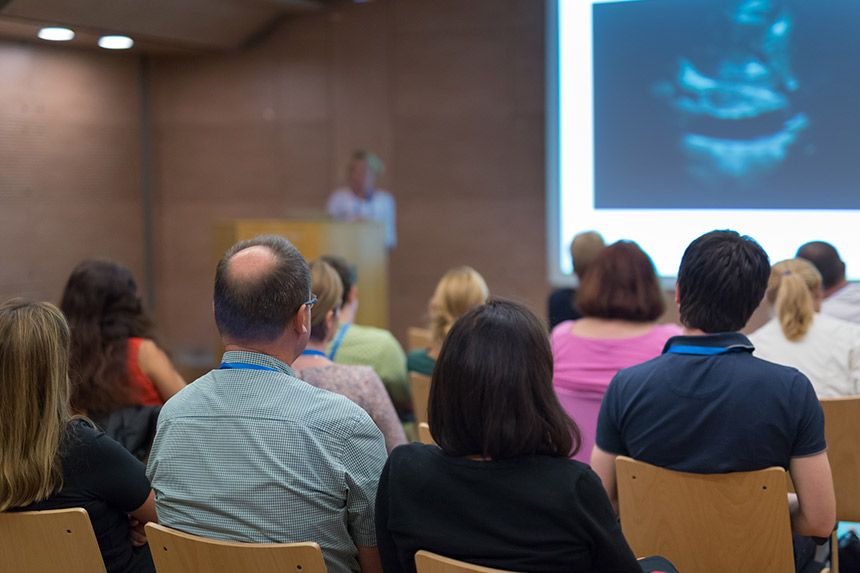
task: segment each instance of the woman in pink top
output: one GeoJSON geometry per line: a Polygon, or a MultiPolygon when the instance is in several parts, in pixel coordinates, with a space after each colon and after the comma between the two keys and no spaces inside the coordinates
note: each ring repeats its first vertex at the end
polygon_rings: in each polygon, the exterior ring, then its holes
{"type": "Polygon", "coordinates": [[[578,306],[584,318],[560,323],[552,332],[551,343],[554,360],[553,383],[560,402],[570,416],[575,419],[582,432],[582,446],[575,459],[588,463],[593,449],[597,417],[603,396],[610,381],[619,369],[632,366],[658,356],[669,338],[682,333],[678,325],[658,325],[654,323],[665,311],[664,296],[650,258],[634,242],[620,241],[603,249],[588,269],[578,289],[578,306]]]}

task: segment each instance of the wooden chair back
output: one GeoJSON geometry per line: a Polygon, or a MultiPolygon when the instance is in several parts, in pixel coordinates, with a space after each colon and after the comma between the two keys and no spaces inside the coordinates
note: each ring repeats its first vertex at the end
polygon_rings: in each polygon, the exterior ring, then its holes
{"type": "Polygon", "coordinates": [[[424,349],[432,347],[433,343],[431,332],[429,329],[416,327],[407,327],[407,344],[409,352],[416,350],[424,349]]]}
{"type": "Polygon", "coordinates": [[[106,571],[102,556],[87,512],[81,508],[0,513],[0,570],[21,573],[46,573],[60,571],[67,573],[102,573],[106,571]]]}
{"type": "Polygon", "coordinates": [[[622,531],[637,558],[659,555],[671,561],[679,571],[759,571],[786,572],[795,571],[785,475],[783,468],[773,467],[758,471],[711,475],[676,472],[621,456],[616,459],[619,506],[622,531]]]}
{"type": "Polygon", "coordinates": [[[436,444],[431,434],[429,424],[422,422],[418,424],[418,428],[419,442],[425,444],[436,444]]]}
{"type": "Polygon", "coordinates": [[[145,527],[151,553],[158,573],[223,573],[240,571],[246,573],[326,573],[326,567],[319,544],[313,542],[291,543],[243,543],[219,541],[185,533],[155,523],[148,523],[145,527]]]}
{"type": "Polygon", "coordinates": [[[508,573],[504,570],[495,569],[480,566],[444,557],[428,551],[420,550],[415,555],[415,560],[417,573],[508,573]]]}
{"type": "Polygon", "coordinates": [[[414,372],[410,372],[410,386],[415,417],[415,424],[428,423],[428,408],[430,388],[431,377],[414,372]]]}
{"type": "Polygon", "coordinates": [[[860,397],[820,399],[824,415],[828,458],[831,466],[837,505],[837,521],[860,522],[860,397]]]}

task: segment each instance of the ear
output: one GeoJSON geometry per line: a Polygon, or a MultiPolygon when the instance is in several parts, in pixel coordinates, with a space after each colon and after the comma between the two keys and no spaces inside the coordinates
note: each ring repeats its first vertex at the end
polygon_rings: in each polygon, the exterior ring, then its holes
{"type": "Polygon", "coordinates": [[[677,284],[676,283],[675,291],[675,295],[674,300],[676,304],[680,304],[680,290],[677,284]]]}
{"type": "Polygon", "coordinates": [[[294,331],[296,335],[301,336],[308,332],[309,328],[309,316],[308,318],[309,309],[308,305],[302,305],[294,317],[289,326],[294,331]]]}
{"type": "Polygon", "coordinates": [[[357,285],[353,285],[352,287],[351,285],[347,298],[347,304],[353,303],[358,297],[358,289],[357,285]]]}
{"type": "Polygon", "coordinates": [[[325,319],[326,329],[327,332],[333,332],[337,329],[338,323],[338,316],[335,310],[329,310],[326,315],[325,319]]]}

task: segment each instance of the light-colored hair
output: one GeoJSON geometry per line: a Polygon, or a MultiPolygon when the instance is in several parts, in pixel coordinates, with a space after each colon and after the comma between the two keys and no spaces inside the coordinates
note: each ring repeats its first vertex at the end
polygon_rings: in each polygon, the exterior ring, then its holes
{"type": "Polygon", "coordinates": [[[468,266],[460,266],[447,271],[438,284],[430,303],[430,328],[434,342],[440,342],[444,339],[454,322],[473,308],[485,303],[489,295],[487,284],[481,275],[475,270],[468,266]]]}
{"type": "Polygon", "coordinates": [[[366,162],[368,168],[377,176],[382,175],[385,171],[385,166],[376,154],[363,150],[357,150],[353,152],[347,165],[347,172],[351,171],[354,165],[359,162],[362,161],[366,162]]]}
{"type": "Polygon", "coordinates": [[[65,437],[70,414],[68,406],[69,390],[68,371],[70,331],[63,314],[52,304],[28,301],[19,298],[0,304],[0,512],[43,500],[61,487],[63,482],[60,449],[65,437]]]}
{"type": "Polygon", "coordinates": [[[311,338],[323,341],[328,333],[326,328],[325,319],[329,311],[336,311],[343,303],[343,287],[341,279],[336,270],[322,259],[316,259],[310,263],[311,283],[311,290],[318,299],[311,313],[311,338]]]}
{"type": "Polygon", "coordinates": [[[586,270],[605,246],[604,240],[601,235],[594,231],[588,231],[576,235],[572,241],[570,249],[573,268],[574,272],[581,280],[584,276],[586,270]]]}
{"type": "Polygon", "coordinates": [[[813,292],[816,287],[821,285],[822,279],[821,275],[814,265],[803,259],[796,258],[783,261],[773,265],[769,279],[766,294],[767,299],[774,307],[784,335],[788,340],[795,341],[802,339],[814,320],[815,304],[813,292]]]}

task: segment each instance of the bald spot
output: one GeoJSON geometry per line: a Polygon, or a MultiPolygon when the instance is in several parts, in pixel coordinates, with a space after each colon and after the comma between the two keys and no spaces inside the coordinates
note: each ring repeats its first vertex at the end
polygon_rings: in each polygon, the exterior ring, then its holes
{"type": "Polygon", "coordinates": [[[229,281],[235,284],[254,284],[270,273],[277,264],[277,257],[268,247],[258,245],[241,250],[230,259],[226,274],[229,281]]]}

